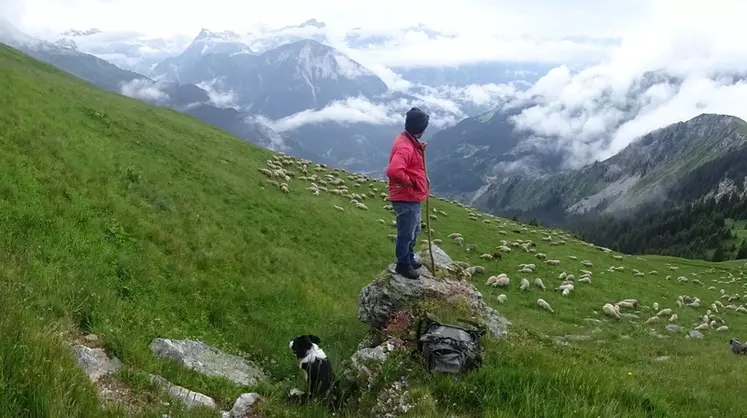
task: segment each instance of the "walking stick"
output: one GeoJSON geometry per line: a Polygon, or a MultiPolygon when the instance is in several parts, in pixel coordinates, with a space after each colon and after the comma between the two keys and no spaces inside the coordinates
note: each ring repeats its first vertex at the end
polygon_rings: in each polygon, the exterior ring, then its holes
{"type": "Polygon", "coordinates": [[[435,260],[433,255],[432,242],[432,235],[430,225],[430,207],[429,203],[430,199],[430,180],[428,174],[425,156],[425,149],[423,149],[423,153],[424,167],[427,181],[428,189],[428,193],[426,199],[426,225],[428,241],[429,253],[430,258],[431,262],[431,271],[435,278],[436,275],[436,269],[435,260]]]}

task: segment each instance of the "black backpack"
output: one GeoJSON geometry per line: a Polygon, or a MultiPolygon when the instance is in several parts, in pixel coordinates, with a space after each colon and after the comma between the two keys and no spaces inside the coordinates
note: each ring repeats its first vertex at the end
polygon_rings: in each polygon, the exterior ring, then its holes
{"type": "Polygon", "coordinates": [[[436,372],[447,373],[461,373],[481,367],[483,361],[482,350],[479,340],[486,330],[476,324],[463,320],[461,322],[469,323],[477,328],[467,329],[459,326],[441,323],[430,315],[427,316],[419,321],[416,333],[417,350],[426,361],[429,374],[436,372]]]}

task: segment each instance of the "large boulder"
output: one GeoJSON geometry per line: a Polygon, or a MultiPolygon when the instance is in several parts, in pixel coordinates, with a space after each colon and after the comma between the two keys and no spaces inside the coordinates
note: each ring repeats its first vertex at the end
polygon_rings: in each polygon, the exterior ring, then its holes
{"type": "MultiPolygon", "coordinates": [[[[510,322],[485,303],[482,296],[473,284],[463,281],[436,277],[429,272],[425,266],[419,270],[421,274],[419,280],[412,280],[405,278],[394,271],[394,265],[390,265],[383,275],[362,289],[359,296],[359,309],[358,316],[361,321],[376,328],[383,328],[391,316],[396,313],[410,308],[425,300],[436,300],[440,303],[450,303],[468,308],[474,319],[484,324],[493,336],[500,337],[506,333],[510,322]]],[[[451,260],[441,249],[433,245],[434,255],[438,269],[440,265],[447,266],[452,264],[451,260]]],[[[427,259],[426,250],[418,256],[422,259],[427,259]]]]}
{"type": "MultiPolygon", "coordinates": [[[[437,270],[450,270],[455,267],[455,263],[447,253],[436,244],[432,244],[433,258],[435,261],[435,266],[437,270]]],[[[426,249],[415,255],[415,259],[423,263],[425,267],[430,268],[432,267],[429,250],[426,249]]]]}
{"type": "Polygon", "coordinates": [[[159,358],[172,360],[185,367],[209,376],[221,376],[237,384],[251,386],[267,378],[261,369],[244,358],[234,355],[225,353],[200,341],[186,340],[175,340],[155,338],[150,345],[151,352],[159,358]]]}

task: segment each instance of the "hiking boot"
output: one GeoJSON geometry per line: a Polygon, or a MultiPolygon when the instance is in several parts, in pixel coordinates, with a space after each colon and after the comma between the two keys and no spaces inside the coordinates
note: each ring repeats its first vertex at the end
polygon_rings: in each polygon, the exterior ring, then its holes
{"type": "Polygon", "coordinates": [[[421,269],[420,268],[424,265],[423,264],[417,261],[413,261],[411,264],[412,268],[415,270],[421,269]]]}
{"type": "Polygon", "coordinates": [[[397,264],[395,270],[395,272],[399,274],[408,279],[415,280],[419,279],[419,273],[411,265],[407,265],[397,264]]]}

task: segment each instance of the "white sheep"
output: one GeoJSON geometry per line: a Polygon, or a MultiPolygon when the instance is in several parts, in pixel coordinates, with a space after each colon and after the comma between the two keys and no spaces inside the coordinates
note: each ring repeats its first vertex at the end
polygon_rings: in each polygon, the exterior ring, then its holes
{"type": "Polygon", "coordinates": [[[491,276],[486,283],[486,284],[491,285],[495,287],[505,287],[509,286],[510,282],[510,279],[504,274],[502,274],[498,276],[491,276]]]}
{"type": "Polygon", "coordinates": [[[657,316],[668,316],[672,315],[673,312],[672,309],[668,308],[667,309],[663,309],[659,311],[656,315],[657,316]]]}
{"type": "Polygon", "coordinates": [[[658,302],[654,302],[652,306],[652,310],[657,311],[659,310],[659,304],[658,302]]]}
{"type": "Polygon", "coordinates": [[[721,326],[716,329],[717,332],[724,332],[728,331],[728,327],[724,325],[725,326],[721,326]]]}
{"type": "Polygon", "coordinates": [[[616,260],[622,260],[623,258],[623,256],[619,255],[613,255],[613,258],[616,260]]]}
{"type": "Polygon", "coordinates": [[[502,304],[506,302],[507,300],[507,296],[504,294],[499,294],[497,298],[498,302],[502,304]]]}
{"type": "Polygon", "coordinates": [[[486,253],[486,254],[481,255],[479,258],[487,260],[491,260],[493,259],[493,255],[491,254],[486,253]]]}
{"type": "Polygon", "coordinates": [[[593,267],[593,263],[591,261],[587,260],[584,260],[580,263],[583,265],[590,268],[593,267]]]}
{"type": "Polygon", "coordinates": [[[568,258],[575,261],[576,259],[577,261],[578,257],[571,255],[567,256],[567,258],[568,258]]]}
{"type": "Polygon", "coordinates": [[[700,331],[708,330],[710,327],[711,326],[707,323],[703,323],[695,327],[694,329],[700,331]]]}
{"type": "Polygon", "coordinates": [[[672,315],[669,319],[670,324],[672,322],[676,322],[678,320],[678,316],[675,312],[675,314],[672,314],[672,315]]]}
{"type": "Polygon", "coordinates": [[[528,290],[530,285],[529,281],[525,278],[522,278],[520,282],[520,291],[526,291],[528,290]]]}
{"type": "Polygon", "coordinates": [[[536,252],[535,257],[541,260],[546,259],[547,255],[543,253],[537,253],[536,252]]]}
{"type": "Polygon", "coordinates": [[[543,282],[541,278],[536,278],[535,281],[535,285],[544,291],[546,290],[546,287],[543,282]]]}
{"type": "Polygon", "coordinates": [[[652,324],[658,322],[660,318],[657,316],[653,316],[646,320],[644,323],[646,325],[652,324]]]}
{"type": "Polygon", "coordinates": [[[606,303],[602,308],[602,310],[606,315],[617,318],[619,319],[620,317],[619,312],[614,308],[612,304],[606,303]]]}
{"type": "Polygon", "coordinates": [[[559,274],[558,279],[562,280],[566,280],[565,279],[567,275],[567,273],[565,272],[563,272],[559,274]]]}
{"type": "Polygon", "coordinates": [[[616,303],[615,306],[617,306],[619,308],[633,309],[635,306],[632,302],[623,300],[616,303]]]}
{"type": "Polygon", "coordinates": [[[550,313],[554,313],[554,311],[550,305],[549,303],[542,299],[538,299],[536,302],[536,305],[540,308],[550,312],[550,313]]]}
{"type": "Polygon", "coordinates": [[[334,208],[339,211],[341,212],[345,211],[343,210],[345,209],[337,205],[334,205],[334,208]]]}
{"type": "Polygon", "coordinates": [[[470,267],[465,270],[470,276],[477,274],[481,274],[485,272],[485,268],[482,266],[472,266],[474,267],[470,267]]]}
{"type": "Polygon", "coordinates": [[[584,276],[577,281],[580,283],[591,284],[591,278],[587,276],[584,276]]]}
{"type": "Polygon", "coordinates": [[[574,285],[571,283],[567,283],[569,284],[563,284],[558,287],[558,290],[562,291],[566,289],[570,289],[572,292],[574,289],[574,285]]]}
{"type": "Polygon", "coordinates": [[[560,264],[560,260],[552,259],[550,260],[546,260],[545,262],[546,264],[556,266],[560,264]]]}

